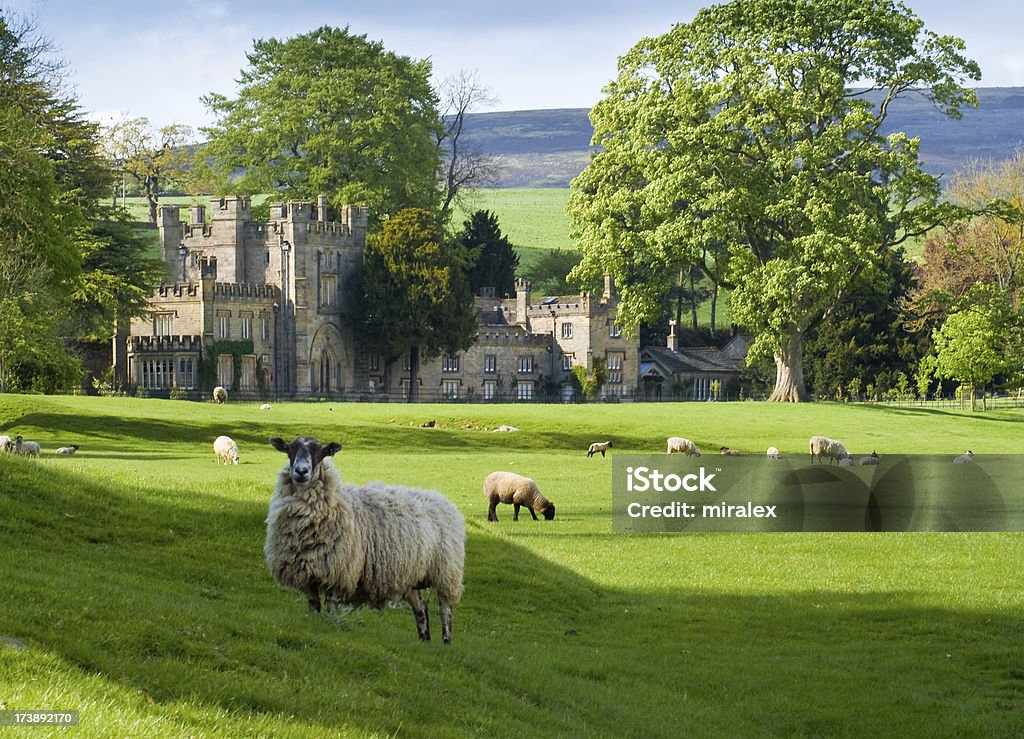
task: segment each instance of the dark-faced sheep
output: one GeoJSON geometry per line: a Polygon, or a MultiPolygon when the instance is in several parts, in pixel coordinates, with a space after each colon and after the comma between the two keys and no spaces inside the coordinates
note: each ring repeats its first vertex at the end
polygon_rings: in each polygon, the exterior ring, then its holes
{"type": "Polygon", "coordinates": [[[600,453],[603,458],[607,450],[609,450],[612,446],[612,441],[606,441],[604,442],[596,442],[589,445],[587,456],[591,457],[597,453],[600,453]]]}
{"type": "Polygon", "coordinates": [[[357,606],[367,604],[382,609],[389,603],[405,600],[412,608],[421,640],[430,639],[428,612],[420,591],[430,587],[438,596],[444,644],[452,642],[452,607],[462,596],[465,543],[464,519],[456,506],[436,491],[373,482],[362,485],[344,484],[330,458],[342,448],[335,441],[325,445],[312,437],[299,436],[289,443],[278,437],[270,439],[271,446],[288,455],[288,461],[278,473],[277,485],[270,502],[264,551],[272,575],[278,584],[298,590],[306,596],[311,611],[320,611],[322,595],[332,609],[342,602],[357,606]]]}

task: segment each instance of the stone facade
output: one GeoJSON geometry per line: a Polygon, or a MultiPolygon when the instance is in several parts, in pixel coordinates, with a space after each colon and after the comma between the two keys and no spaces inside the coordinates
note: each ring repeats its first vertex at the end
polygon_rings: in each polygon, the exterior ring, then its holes
{"type": "MultiPolygon", "coordinates": [[[[604,294],[597,297],[584,293],[572,296],[549,296],[537,301],[532,298],[530,284],[522,279],[517,282],[515,299],[476,298],[476,307],[479,329],[474,343],[468,351],[423,363],[420,369],[420,395],[422,399],[452,400],[456,399],[520,401],[557,398],[567,402],[574,398],[570,379],[572,366],[579,365],[593,371],[595,358],[604,359],[609,378],[600,393],[601,398],[633,399],[639,380],[639,346],[638,339],[625,337],[616,322],[617,299],[610,278],[606,278],[604,294]]],[[[384,387],[384,374],[379,359],[371,355],[368,361],[370,382],[375,391],[384,387]]],[[[409,375],[406,361],[397,380],[402,396],[407,395],[409,375]]]]}
{"type": "Polygon", "coordinates": [[[158,221],[161,251],[168,270],[168,281],[153,294],[149,315],[132,321],[125,343],[123,382],[150,390],[207,390],[210,383],[223,385],[244,396],[337,394],[356,387],[356,356],[348,312],[351,308],[350,281],[362,259],[367,222],[365,210],[351,205],[342,210],[340,222],[326,221],[326,201],[271,204],[268,222],[253,221],[248,197],[212,198],[209,217],[203,205],[192,206],[188,223],[182,223],[178,206],[161,206],[158,221]]]}
{"type": "MultiPolygon", "coordinates": [[[[401,399],[408,394],[408,359],[393,366],[388,388],[381,358],[354,345],[351,315],[353,277],[362,261],[367,221],[365,210],[352,206],[342,209],[340,222],[327,222],[325,197],[316,204],[300,201],[271,205],[269,221],[254,221],[248,197],[226,197],[190,207],[188,222],[182,222],[178,206],[162,206],[157,217],[161,250],[167,269],[167,281],[152,295],[148,315],[132,321],[127,333],[115,340],[115,368],[120,382],[158,395],[176,389],[198,396],[221,384],[236,398],[277,397],[344,397],[354,399],[401,399]]],[[[476,304],[479,328],[475,343],[468,351],[423,362],[419,374],[421,400],[529,401],[539,399],[572,399],[571,366],[581,365],[593,371],[595,358],[604,359],[609,377],[600,395],[606,398],[633,398],[639,381],[640,362],[638,340],[624,337],[615,322],[617,301],[610,278],[602,295],[556,296],[533,300],[528,282],[518,281],[516,298],[480,297],[476,304]]]]}

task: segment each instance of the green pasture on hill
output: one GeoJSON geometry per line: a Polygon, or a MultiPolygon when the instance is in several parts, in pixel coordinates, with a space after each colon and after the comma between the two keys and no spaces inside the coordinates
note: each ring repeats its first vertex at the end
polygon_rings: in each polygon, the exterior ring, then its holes
{"type": "Polygon", "coordinates": [[[839,404],[783,405],[748,403],[571,406],[278,403],[261,412],[255,403],[199,403],[167,400],[0,395],[0,433],[38,440],[45,451],[39,460],[0,454],[0,582],[0,710],[79,710],[79,736],[410,736],[415,737],[548,736],[655,737],[704,736],[1019,736],[1024,730],[1024,598],[1020,571],[1024,534],[616,534],[611,532],[611,458],[584,456],[589,442],[612,439],[613,452],[661,452],[667,435],[687,435],[707,450],[725,445],[759,455],[771,444],[790,455],[804,455],[810,434],[835,435],[859,453],[1020,453],[1024,439],[1024,409],[979,413],[839,404]],[[408,607],[309,616],[302,596],[274,586],[261,553],[267,504],[284,457],[265,442],[269,436],[301,433],[342,442],[336,465],[350,482],[374,479],[437,488],[457,503],[467,520],[466,592],[455,612],[453,644],[419,643],[408,607]],[[531,475],[558,507],[555,521],[511,520],[511,506],[499,507],[499,523],[487,523],[481,480],[496,468],[531,475]],[[224,432],[239,441],[241,465],[216,465],[211,441],[224,432]],[[75,457],[55,457],[53,448],[80,443],[75,457]],[[504,423],[521,429],[514,433],[494,433],[504,423]]]}

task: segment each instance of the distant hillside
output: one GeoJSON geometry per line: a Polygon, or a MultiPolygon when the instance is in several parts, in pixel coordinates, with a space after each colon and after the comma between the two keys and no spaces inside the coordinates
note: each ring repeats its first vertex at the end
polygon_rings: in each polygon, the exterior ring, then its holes
{"type": "MultiPolygon", "coordinates": [[[[500,168],[498,187],[565,187],[586,165],[590,158],[592,130],[587,109],[575,108],[474,114],[467,116],[465,137],[484,150],[498,157],[500,168]]],[[[960,122],[945,117],[921,97],[906,98],[892,111],[886,131],[903,131],[922,140],[921,154],[927,170],[936,175],[951,175],[972,159],[1001,159],[1012,155],[1015,149],[1024,145],[1024,88],[983,88],[978,90],[979,108],[966,110],[960,122]]]]}

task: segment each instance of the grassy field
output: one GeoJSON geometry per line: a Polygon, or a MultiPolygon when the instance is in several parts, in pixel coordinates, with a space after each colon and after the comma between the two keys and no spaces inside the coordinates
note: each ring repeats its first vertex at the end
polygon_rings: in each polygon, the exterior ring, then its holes
{"type": "Polygon", "coordinates": [[[845,405],[698,404],[558,406],[432,406],[330,404],[227,405],[118,398],[0,396],[0,432],[40,440],[45,451],[41,460],[0,455],[0,580],[0,709],[78,709],[82,736],[865,736],[1016,736],[1024,729],[1024,597],[1020,572],[1024,534],[612,534],[609,459],[585,457],[588,442],[612,437],[615,453],[660,451],[666,435],[686,434],[708,449],[725,444],[756,453],[772,443],[786,453],[803,453],[809,433],[839,435],[854,452],[1016,453],[1024,440],[1024,411],[968,413],[845,405]],[[274,586],[262,558],[266,506],[283,456],[265,443],[268,436],[310,433],[344,443],[335,463],[349,481],[374,479],[439,488],[456,503],[467,518],[466,595],[456,608],[453,646],[419,643],[407,608],[310,617],[302,597],[274,586]],[[488,524],[480,481],[495,468],[532,475],[559,509],[555,521],[511,520],[510,507],[499,509],[500,523],[488,524]],[[222,432],[240,442],[241,465],[216,466],[210,444],[222,432]],[[61,459],[45,452],[66,443],[82,444],[78,456],[61,459]],[[501,423],[519,427],[517,434],[490,434],[501,423]]]}

